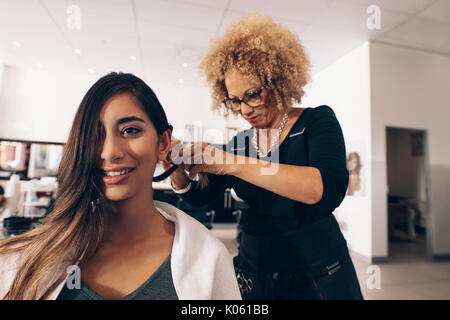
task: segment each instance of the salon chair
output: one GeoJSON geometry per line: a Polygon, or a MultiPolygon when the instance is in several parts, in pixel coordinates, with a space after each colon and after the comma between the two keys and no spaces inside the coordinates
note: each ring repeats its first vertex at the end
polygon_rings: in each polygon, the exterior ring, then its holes
{"type": "Polygon", "coordinates": [[[36,224],[41,223],[42,217],[33,217],[35,218],[27,217],[23,217],[13,216],[15,217],[10,217],[3,219],[3,224],[4,232],[6,237],[18,235],[26,232],[34,228],[36,224]]]}
{"type": "Polygon", "coordinates": [[[248,205],[245,202],[245,201],[238,197],[234,190],[235,189],[230,189],[230,194],[234,201],[233,202],[233,209],[232,213],[236,220],[237,224],[237,235],[236,240],[239,244],[240,242],[242,229],[241,220],[242,214],[248,209],[248,205]]]}
{"type": "Polygon", "coordinates": [[[212,224],[214,221],[215,214],[215,210],[212,210],[209,205],[207,205],[199,207],[195,207],[190,205],[185,201],[181,200],[180,198],[177,204],[177,208],[181,210],[203,224],[203,225],[209,229],[212,229],[212,224]]]}

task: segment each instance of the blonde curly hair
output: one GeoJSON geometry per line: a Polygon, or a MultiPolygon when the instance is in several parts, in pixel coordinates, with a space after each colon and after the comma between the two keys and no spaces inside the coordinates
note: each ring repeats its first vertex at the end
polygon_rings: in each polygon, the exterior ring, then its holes
{"type": "Polygon", "coordinates": [[[226,118],[231,113],[236,115],[240,112],[234,112],[222,105],[222,101],[228,95],[225,83],[225,77],[228,71],[237,71],[251,81],[258,81],[263,85],[269,86],[277,108],[282,111],[289,110],[295,102],[300,103],[304,93],[303,87],[309,82],[311,64],[303,46],[300,42],[298,36],[283,26],[274,22],[272,18],[253,13],[244,15],[240,20],[236,20],[229,25],[224,35],[210,40],[209,52],[199,65],[200,72],[206,76],[206,80],[212,92],[212,110],[221,112],[226,118]]]}

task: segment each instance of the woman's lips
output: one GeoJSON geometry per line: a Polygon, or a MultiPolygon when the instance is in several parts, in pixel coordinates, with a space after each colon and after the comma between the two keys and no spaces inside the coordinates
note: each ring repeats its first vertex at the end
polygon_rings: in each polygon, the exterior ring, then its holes
{"type": "Polygon", "coordinates": [[[260,116],[254,116],[256,117],[247,118],[247,121],[252,122],[256,121],[256,119],[260,116]]]}
{"type": "Polygon", "coordinates": [[[103,180],[105,184],[116,184],[121,182],[130,176],[135,170],[133,168],[133,170],[127,173],[117,176],[103,176],[103,180]]]}

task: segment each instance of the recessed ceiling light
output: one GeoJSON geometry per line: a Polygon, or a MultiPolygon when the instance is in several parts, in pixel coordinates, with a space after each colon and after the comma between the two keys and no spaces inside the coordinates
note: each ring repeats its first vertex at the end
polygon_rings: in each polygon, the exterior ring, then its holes
{"type": "Polygon", "coordinates": [[[21,47],[21,43],[17,41],[15,41],[14,40],[13,45],[18,48],[21,47]]]}
{"type": "Polygon", "coordinates": [[[133,61],[136,61],[136,57],[133,55],[129,58],[133,61]]]}
{"type": "Polygon", "coordinates": [[[77,54],[81,54],[81,50],[79,48],[75,48],[77,49],[74,49],[74,52],[77,54]]]}
{"type": "Polygon", "coordinates": [[[187,62],[184,62],[183,65],[186,69],[188,66],[189,66],[187,62]]]}
{"type": "Polygon", "coordinates": [[[92,74],[93,73],[93,69],[91,67],[90,69],[89,67],[88,72],[92,74]]]}
{"type": "Polygon", "coordinates": [[[43,68],[43,64],[39,63],[36,64],[37,67],[42,69],[43,68]]]}
{"type": "Polygon", "coordinates": [[[181,78],[177,81],[181,84],[184,82],[182,78],[181,78]]]}

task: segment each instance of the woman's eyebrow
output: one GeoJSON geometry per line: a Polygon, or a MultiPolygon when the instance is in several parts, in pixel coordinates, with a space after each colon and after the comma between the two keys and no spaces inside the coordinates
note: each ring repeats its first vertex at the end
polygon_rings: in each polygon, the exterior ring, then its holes
{"type": "Polygon", "coordinates": [[[128,116],[130,117],[125,117],[118,120],[117,123],[118,125],[133,121],[140,121],[144,123],[146,122],[142,119],[138,117],[134,116],[128,116]]]}
{"type": "Polygon", "coordinates": [[[257,87],[255,86],[253,86],[249,88],[244,91],[244,95],[245,94],[251,90],[253,89],[257,89],[257,87]]]}
{"type": "MultiPolygon", "coordinates": [[[[244,95],[247,93],[249,93],[247,92],[253,89],[254,89],[258,88],[255,86],[253,86],[249,88],[244,91],[244,95]]],[[[229,98],[230,96],[237,97],[236,95],[230,94],[229,93],[229,98]]]]}

